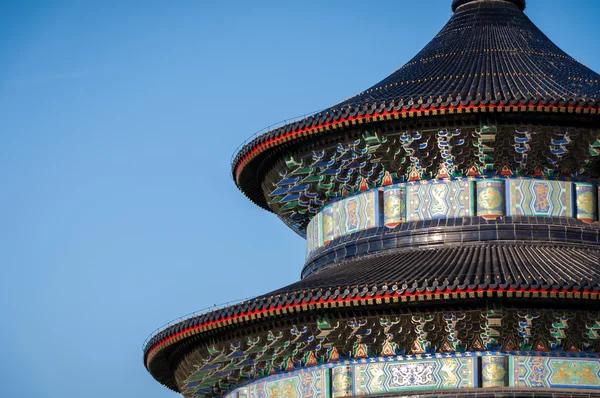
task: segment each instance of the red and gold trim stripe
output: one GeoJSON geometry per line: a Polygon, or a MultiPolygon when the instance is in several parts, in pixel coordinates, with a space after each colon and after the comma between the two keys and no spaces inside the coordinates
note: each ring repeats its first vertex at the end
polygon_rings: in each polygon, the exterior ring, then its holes
{"type": "Polygon", "coordinates": [[[250,311],[212,321],[208,321],[173,334],[154,344],[147,352],[145,358],[146,367],[149,368],[152,359],[162,350],[186,338],[212,330],[235,324],[241,324],[253,320],[297,312],[308,311],[324,308],[330,308],[353,307],[405,302],[476,298],[496,296],[501,297],[579,299],[600,300],[600,293],[586,290],[578,291],[571,291],[564,289],[507,289],[498,288],[494,289],[457,289],[451,292],[438,290],[431,292],[402,293],[375,295],[371,297],[336,299],[319,299],[308,302],[273,306],[272,308],[250,311]]]}
{"type": "Polygon", "coordinates": [[[269,139],[256,145],[241,157],[234,166],[234,173],[235,181],[239,186],[239,177],[243,168],[253,159],[263,152],[269,149],[298,138],[357,124],[397,119],[451,114],[474,113],[515,112],[565,113],[590,114],[600,114],[600,106],[562,105],[546,105],[531,103],[528,104],[508,105],[463,105],[444,107],[434,109],[416,108],[379,112],[372,115],[359,115],[299,129],[269,139]]]}

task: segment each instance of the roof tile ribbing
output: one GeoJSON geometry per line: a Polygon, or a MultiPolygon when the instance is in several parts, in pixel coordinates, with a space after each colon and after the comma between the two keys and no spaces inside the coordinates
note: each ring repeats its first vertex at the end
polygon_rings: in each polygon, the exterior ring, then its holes
{"type": "Polygon", "coordinates": [[[180,331],[196,327],[210,321],[215,321],[249,312],[275,308],[279,306],[304,304],[320,300],[354,299],[388,294],[400,296],[436,292],[449,293],[471,289],[477,290],[520,289],[538,291],[555,289],[559,291],[600,293],[600,250],[565,246],[501,244],[480,244],[461,247],[448,247],[440,249],[413,249],[396,251],[392,254],[376,255],[344,263],[252,300],[194,317],[163,330],[151,339],[144,350],[146,354],[158,343],[180,331]]]}
{"type": "Polygon", "coordinates": [[[388,77],[359,94],[323,111],[302,120],[265,133],[244,146],[236,156],[233,163],[235,176],[240,164],[244,165],[248,154],[260,145],[288,133],[359,115],[372,114],[385,111],[419,109],[423,110],[473,105],[478,106],[509,105],[567,105],[598,106],[600,102],[600,75],[581,64],[566,54],[544,35],[522,11],[518,1],[508,0],[471,0],[457,8],[450,20],[428,45],[411,60],[388,77]]]}

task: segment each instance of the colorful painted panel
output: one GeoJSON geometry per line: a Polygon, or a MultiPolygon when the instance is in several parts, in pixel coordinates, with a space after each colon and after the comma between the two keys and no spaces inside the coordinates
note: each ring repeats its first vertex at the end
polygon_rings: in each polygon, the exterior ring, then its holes
{"type": "Polygon", "coordinates": [[[585,183],[576,183],[575,193],[576,195],[576,218],[589,223],[597,220],[597,208],[596,187],[591,184],[585,183]]]}
{"type": "Polygon", "coordinates": [[[334,227],[334,238],[336,238],[363,230],[380,226],[379,203],[379,196],[380,192],[377,189],[372,191],[363,193],[334,203],[333,207],[334,227]]]}
{"type": "Polygon", "coordinates": [[[321,230],[323,238],[322,245],[326,245],[333,240],[334,236],[334,227],[333,210],[333,206],[329,205],[323,209],[321,213],[322,215],[322,226],[321,230]]]}
{"type": "Polygon", "coordinates": [[[406,222],[406,203],[405,186],[393,186],[385,189],[384,194],[384,225],[389,228],[393,228],[401,223],[406,222]]]}
{"type": "Polygon", "coordinates": [[[477,215],[486,218],[491,219],[504,216],[505,211],[504,198],[504,182],[501,180],[483,180],[477,182],[477,192],[476,203],[477,215]]]}
{"type": "Polygon", "coordinates": [[[471,181],[453,181],[447,182],[422,183],[415,185],[410,185],[408,189],[407,212],[407,217],[409,221],[417,221],[446,218],[459,218],[472,215],[471,210],[472,199],[470,189],[471,181]]]}
{"type": "Polygon", "coordinates": [[[263,381],[258,382],[247,387],[249,398],[321,398],[329,397],[329,373],[328,369],[318,369],[314,370],[303,370],[282,375],[267,378],[263,381]]]}
{"type": "Polygon", "coordinates": [[[510,203],[508,207],[509,215],[514,216],[543,216],[566,217],[573,217],[572,205],[571,182],[527,179],[513,179],[508,181],[510,194],[509,197],[510,203]]]}
{"type": "Polygon", "coordinates": [[[372,363],[355,365],[354,386],[356,395],[362,395],[419,390],[449,389],[460,388],[471,388],[475,386],[476,364],[475,358],[463,357],[465,358],[450,358],[428,359],[413,361],[372,363]]]}
{"type": "Polygon", "coordinates": [[[320,226],[321,214],[319,213],[313,217],[313,218],[309,223],[307,227],[306,239],[307,243],[306,253],[307,257],[315,250],[319,247],[322,246],[321,241],[320,226]]]}
{"type": "Polygon", "coordinates": [[[353,387],[352,389],[353,382],[352,371],[352,367],[344,365],[345,366],[338,366],[332,369],[332,398],[348,397],[353,395],[353,387]]]}
{"type": "Polygon", "coordinates": [[[482,385],[484,388],[491,387],[502,387],[506,386],[507,374],[507,358],[503,356],[484,356],[482,359],[482,366],[481,370],[482,380],[482,385]]]}
{"type": "Polygon", "coordinates": [[[511,358],[512,362],[511,386],[518,387],[561,388],[591,388],[600,389],[600,359],[582,359],[560,358],[536,357],[524,357],[520,356],[511,358]]]}

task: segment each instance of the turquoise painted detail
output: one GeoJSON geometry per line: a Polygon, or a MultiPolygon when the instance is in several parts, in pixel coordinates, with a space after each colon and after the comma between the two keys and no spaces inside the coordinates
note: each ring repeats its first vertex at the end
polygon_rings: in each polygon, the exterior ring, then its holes
{"type": "Polygon", "coordinates": [[[565,181],[542,180],[532,179],[510,179],[508,182],[509,195],[506,197],[509,201],[508,210],[508,215],[515,216],[542,216],[565,217],[573,217],[571,182],[565,181]]]}
{"type": "Polygon", "coordinates": [[[456,218],[467,217],[473,215],[471,211],[471,201],[472,201],[470,185],[473,181],[465,180],[444,182],[446,181],[424,182],[407,186],[407,217],[408,221],[419,221],[446,218],[456,218]]]}
{"type": "Polygon", "coordinates": [[[476,185],[477,189],[476,198],[476,211],[478,216],[489,218],[501,217],[505,215],[504,181],[500,180],[494,180],[490,179],[486,180],[477,181],[476,185]]]}
{"type": "Polygon", "coordinates": [[[401,183],[358,193],[325,206],[322,211],[316,214],[307,226],[307,259],[319,248],[327,245],[335,239],[372,228],[383,226],[392,229],[406,222],[410,222],[478,216],[489,218],[508,216],[546,216],[570,218],[574,217],[587,222],[592,222],[598,219],[598,187],[591,183],[519,177],[520,178],[462,178],[453,180],[447,179],[401,183]]]}
{"type": "Polygon", "coordinates": [[[577,388],[600,389],[600,360],[596,359],[562,358],[532,357],[517,356],[509,358],[512,362],[512,382],[511,387],[550,388],[577,388]]]}
{"type": "MultiPolygon", "coordinates": [[[[341,360],[278,374],[273,374],[251,381],[227,393],[224,398],[265,398],[269,397],[292,398],[340,398],[378,394],[445,389],[478,388],[499,387],[503,386],[529,388],[582,388],[600,390],[600,354],[596,353],[511,351],[470,351],[464,352],[408,355],[341,360]]],[[[194,395],[193,389],[186,393],[194,395]]]]}
{"type": "Polygon", "coordinates": [[[379,204],[381,191],[377,190],[373,190],[333,203],[333,217],[334,239],[340,237],[363,230],[377,227],[381,225],[380,207],[379,204]]]}
{"type": "Polygon", "coordinates": [[[475,358],[456,358],[427,359],[416,361],[406,361],[371,363],[355,365],[354,370],[353,384],[355,396],[384,393],[422,390],[475,388],[475,358]]]}
{"type": "Polygon", "coordinates": [[[596,193],[597,193],[595,188],[592,184],[586,183],[575,183],[575,194],[576,218],[577,218],[586,222],[592,222],[598,220],[598,206],[596,193]]]}

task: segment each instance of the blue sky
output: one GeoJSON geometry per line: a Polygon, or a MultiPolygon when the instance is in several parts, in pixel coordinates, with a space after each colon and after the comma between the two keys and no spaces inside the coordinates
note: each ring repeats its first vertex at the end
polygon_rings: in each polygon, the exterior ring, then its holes
{"type": "MultiPolygon", "coordinates": [[[[36,2],[0,1],[0,264],[2,271],[0,278],[0,397],[177,397],[154,381],[143,368],[141,344],[152,330],[170,319],[216,304],[264,293],[297,280],[304,258],[304,241],[273,216],[247,201],[230,179],[230,157],[237,146],[254,132],[277,121],[324,108],[365,89],[405,63],[439,31],[450,15],[450,0],[410,1],[192,1],[52,1],[36,2]]],[[[596,0],[528,0],[528,15],[560,48],[596,71],[600,71],[600,53],[597,42],[600,5],[596,0]]]]}

